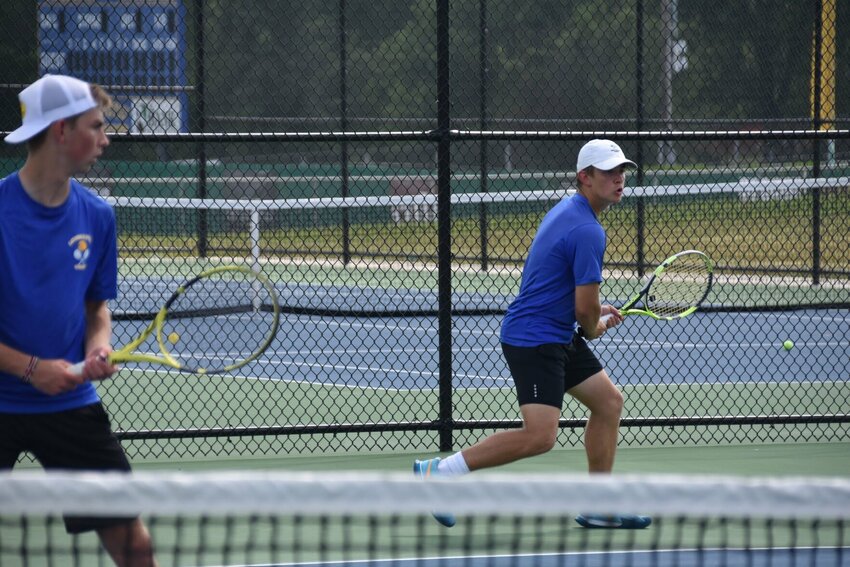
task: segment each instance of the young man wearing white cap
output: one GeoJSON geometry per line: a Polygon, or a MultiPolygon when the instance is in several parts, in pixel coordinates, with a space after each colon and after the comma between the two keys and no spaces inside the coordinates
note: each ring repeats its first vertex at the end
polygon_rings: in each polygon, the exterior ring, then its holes
{"type": "MultiPolygon", "coordinates": [[[[23,124],[4,139],[9,143],[27,143],[28,156],[22,168],[0,181],[0,381],[0,470],[12,469],[21,453],[28,450],[46,469],[130,471],[130,465],[110,425],[92,381],[109,378],[117,369],[106,360],[111,348],[111,317],[107,302],[117,296],[117,242],[115,217],[111,207],[71,177],[87,173],[109,144],[105,131],[104,110],[112,104],[109,95],[101,88],[67,76],[46,75],[19,93],[23,124]],[[70,365],[85,359],[83,377],[69,371],[70,365]]],[[[65,517],[66,529],[72,533],[96,530],[105,548],[119,566],[155,565],[150,536],[139,518],[99,518],[65,517]]]]}
{"type": "MultiPolygon", "coordinates": [[[[421,477],[461,475],[472,471],[501,465],[547,452],[555,446],[564,394],[569,394],[590,410],[585,433],[585,447],[590,473],[610,473],[614,462],[623,397],[585,341],[595,339],[622,322],[623,318],[614,306],[600,304],[600,290],[606,235],[596,216],[622,199],[626,167],[636,167],[613,141],[596,139],[581,147],[577,162],[577,193],[554,206],[541,222],[525,262],[519,293],[508,309],[503,320],[500,338],[504,355],[514,381],[523,422],[522,428],[498,432],[472,446],[445,459],[416,460],[413,471],[421,477]],[[580,335],[575,331],[577,323],[583,331],[580,335]],[[612,315],[603,321],[601,315],[612,315]]],[[[650,518],[636,515],[600,516],[581,515],[576,520],[585,527],[626,528],[644,528],[650,524],[650,518]]],[[[456,523],[452,514],[435,513],[437,520],[448,527],[456,523]]]]}

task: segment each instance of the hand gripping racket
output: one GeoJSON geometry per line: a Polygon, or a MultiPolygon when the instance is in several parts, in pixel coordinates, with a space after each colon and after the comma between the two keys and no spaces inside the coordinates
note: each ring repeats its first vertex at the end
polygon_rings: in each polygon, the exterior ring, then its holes
{"type": "MultiPolygon", "coordinates": [[[[641,291],[620,308],[621,315],[645,315],[657,320],[672,320],[685,317],[695,312],[706,298],[711,288],[713,277],[713,264],[710,258],[702,252],[694,250],[685,250],[665,259],[654,271],[641,291]],[[637,302],[642,302],[642,308],[636,308],[637,302]]],[[[600,320],[605,321],[612,315],[604,315],[600,320]]]]}
{"type": "MultiPolygon", "coordinates": [[[[165,303],[145,330],[135,339],[119,350],[112,352],[107,359],[112,363],[133,362],[159,364],[185,372],[201,374],[225,373],[241,367],[258,358],[274,340],[279,324],[279,305],[276,291],[267,278],[252,270],[238,266],[223,266],[204,271],[179,286],[165,303]],[[136,352],[147,343],[149,351],[159,352],[136,352]]],[[[71,366],[71,372],[82,375],[84,368],[84,361],[71,366]]]]}

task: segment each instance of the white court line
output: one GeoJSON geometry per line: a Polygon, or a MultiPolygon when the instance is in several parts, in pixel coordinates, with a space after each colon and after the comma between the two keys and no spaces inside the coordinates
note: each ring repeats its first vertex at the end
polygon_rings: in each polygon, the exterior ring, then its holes
{"type": "MultiPolygon", "coordinates": [[[[824,547],[806,546],[788,547],[784,546],[766,547],[725,547],[637,549],[571,551],[542,553],[486,554],[418,557],[327,561],[316,561],[293,563],[267,563],[236,566],[221,565],[215,567],[342,567],[346,566],[387,567],[399,564],[441,564],[451,565],[459,561],[472,567],[477,567],[477,561],[489,566],[493,560],[506,559],[512,560],[511,565],[516,565],[518,560],[533,560],[535,565],[550,565],[543,560],[549,558],[554,559],[570,557],[582,558],[581,565],[587,564],[588,558],[599,557],[604,559],[604,565],[611,565],[608,557],[639,556],[655,556],[674,555],[680,559],[684,558],[690,564],[715,564],[715,560],[722,559],[724,564],[732,567],[744,565],[763,565],[764,554],[769,554],[770,559],[781,559],[791,561],[788,565],[796,565],[799,552],[813,552],[827,554],[826,559],[835,560],[838,550],[846,550],[850,551],[850,547],[829,545],[824,547]],[[731,559],[736,559],[731,563],[727,563],[731,559]]],[[[825,567],[841,567],[845,564],[841,563],[830,563],[825,567]]],[[[645,565],[629,559],[627,565],[645,565]]]]}
{"type": "Polygon", "coordinates": [[[786,387],[790,384],[825,385],[849,385],[846,380],[824,380],[798,381],[791,382],[785,381],[768,380],[729,382],[728,381],[706,382],[668,383],[655,383],[623,384],[624,388],[627,386],[633,389],[666,388],[664,389],[681,388],[713,388],[720,387],[725,388],[739,386],[758,386],[756,387],[771,386],[786,387]]]}
{"type": "MultiPolygon", "coordinates": [[[[781,339],[777,338],[776,340],[764,342],[729,342],[717,343],[713,342],[687,343],[679,342],[651,341],[637,342],[625,339],[612,339],[606,344],[593,344],[594,348],[602,350],[634,350],[657,349],[681,350],[711,348],[781,348],[781,339]]],[[[794,348],[807,347],[850,347],[850,341],[812,341],[796,340],[794,348]]]]}
{"type": "MultiPolygon", "coordinates": [[[[234,374],[230,375],[209,375],[204,378],[232,379],[325,387],[338,389],[398,392],[398,393],[436,391],[439,386],[397,388],[392,387],[342,383],[336,381],[308,380],[296,378],[234,374]]],[[[726,382],[648,383],[632,384],[620,384],[622,388],[637,389],[662,389],[725,388],[740,386],[752,387],[773,386],[788,386],[789,381],[763,380],[754,381],[748,380],[734,383],[726,382]]],[[[173,369],[122,367],[122,370],[128,370],[136,374],[175,375],[189,375],[173,369]]],[[[504,384],[498,386],[499,389],[513,387],[511,378],[463,374],[454,374],[455,377],[470,378],[504,384]]],[[[814,380],[793,383],[798,384],[818,385],[847,384],[845,380],[814,380]]],[[[488,389],[493,386],[462,386],[454,389],[464,391],[488,389]]],[[[269,362],[282,365],[296,364],[293,361],[280,359],[269,362]]],[[[326,365],[312,364],[311,366],[325,369],[326,365]]],[[[371,371],[383,371],[383,369],[368,369],[371,371]]],[[[433,377],[438,377],[438,373],[432,372],[433,377]]]]}
{"type": "MultiPolygon", "coordinates": [[[[342,383],[337,380],[313,380],[301,378],[297,378],[248,375],[235,373],[227,375],[217,374],[208,377],[275,382],[338,388],[398,392],[425,391],[438,389],[438,385],[424,386],[397,387],[342,383]]],[[[373,374],[378,373],[417,376],[431,378],[435,380],[439,378],[439,370],[424,371],[379,367],[348,365],[331,365],[312,362],[278,358],[276,359],[266,359],[269,364],[289,366],[304,367],[312,369],[318,369],[325,373],[330,369],[341,372],[346,371],[358,371],[364,374],[373,374]]],[[[509,377],[493,376],[486,376],[464,373],[453,373],[453,379],[474,379],[506,384],[513,379],[509,377]]],[[[151,368],[146,368],[135,367],[131,368],[121,367],[133,372],[142,374],[149,373],[164,375],[188,374],[182,373],[175,369],[151,368]]],[[[481,389],[482,387],[467,387],[459,388],[460,390],[481,389]]]]}

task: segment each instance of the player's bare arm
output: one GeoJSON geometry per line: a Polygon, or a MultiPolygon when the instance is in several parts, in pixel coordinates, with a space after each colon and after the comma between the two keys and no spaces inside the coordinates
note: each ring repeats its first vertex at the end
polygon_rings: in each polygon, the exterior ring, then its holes
{"type": "Polygon", "coordinates": [[[30,383],[38,390],[50,396],[69,391],[81,384],[84,380],[70,371],[70,363],[60,359],[42,359],[0,343],[0,371],[20,377],[25,381],[30,383]]]}
{"type": "Polygon", "coordinates": [[[86,345],[85,350],[86,358],[84,375],[90,380],[104,379],[113,375],[117,370],[116,366],[107,361],[107,357],[112,351],[111,345],[112,335],[111,314],[106,301],[86,301],[86,345]]]}
{"type": "Polygon", "coordinates": [[[623,321],[623,317],[616,308],[610,305],[600,305],[599,283],[576,286],[575,298],[576,308],[576,318],[586,338],[590,340],[600,337],[606,330],[619,324],[623,321]],[[603,319],[606,315],[611,316],[603,319]]]}

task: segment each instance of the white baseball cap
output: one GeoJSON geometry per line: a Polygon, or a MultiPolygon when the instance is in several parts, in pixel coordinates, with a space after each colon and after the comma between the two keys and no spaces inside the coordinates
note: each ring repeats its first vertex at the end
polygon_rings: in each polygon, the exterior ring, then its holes
{"type": "Polygon", "coordinates": [[[21,107],[22,125],[4,138],[7,143],[14,144],[26,141],[45,129],[53,122],[83,113],[97,106],[88,83],[68,76],[46,74],[18,94],[21,107]]]}
{"type": "Polygon", "coordinates": [[[620,147],[613,141],[602,139],[594,139],[584,145],[579,152],[577,162],[577,172],[591,166],[604,171],[611,170],[623,164],[634,167],[638,167],[634,162],[626,158],[620,147]]]}

